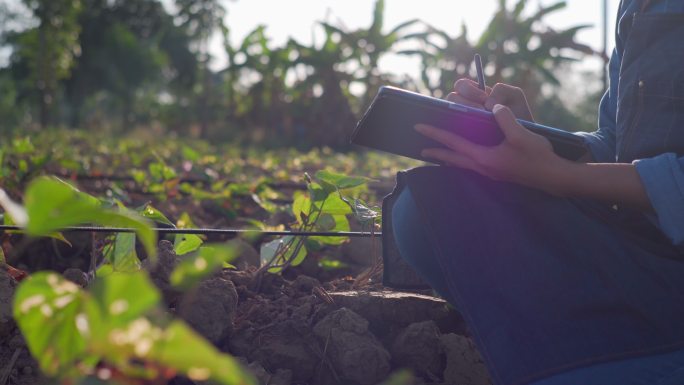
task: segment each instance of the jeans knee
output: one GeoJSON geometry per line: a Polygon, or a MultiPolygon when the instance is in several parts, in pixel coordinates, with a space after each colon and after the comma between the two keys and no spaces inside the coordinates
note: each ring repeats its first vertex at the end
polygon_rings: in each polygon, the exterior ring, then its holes
{"type": "Polygon", "coordinates": [[[451,302],[446,282],[446,278],[433,251],[433,247],[428,240],[427,231],[423,223],[419,209],[409,188],[404,188],[400,193],[392,209],[392,230],[397,247],[402,258],[417,271],[420,276],[442,296],[451,302]]]}

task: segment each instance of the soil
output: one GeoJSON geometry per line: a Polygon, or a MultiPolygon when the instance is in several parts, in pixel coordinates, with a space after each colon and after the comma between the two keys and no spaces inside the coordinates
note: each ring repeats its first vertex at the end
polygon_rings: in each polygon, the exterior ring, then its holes
{"type": "MultiPolygon", "coordinates": [[[[205,280],[190,292],[180,293],[169,285],[169,275],[180,259],[173,252],[171,242],[161,241],[159,245],[159,263],[152,267],[144,263],[154,283],[162,292],[169,309],[223,351],[237,357],[252,371],[262,385],[290,385],[299,384],[322,385],[369,385],[382,383],[391,373],[403,368],[411,369],[418,384],[490,385],[488,374],[469,336],[462,317],[443,300],[426,294],[394,291],[372,282],[360,286],[349,276],[323,281],[304,274],[305,267],[294,269],[282,275],[256,274],[254,251],[246,244],[242,261],[240,270],[224,269],[205,280]]],[[[42,377],[11,317],[11,299],[17,283],[4,269],[0,268],[0,385],[9,384],[15,385],[48,383],[42,377]]],[[[71,266],[60,271],[79,284],[87,284],[87,275],[77,268],[71,266]]],[[[177,378],[173,384],[193,384],[189,379],[177,378]]]]}

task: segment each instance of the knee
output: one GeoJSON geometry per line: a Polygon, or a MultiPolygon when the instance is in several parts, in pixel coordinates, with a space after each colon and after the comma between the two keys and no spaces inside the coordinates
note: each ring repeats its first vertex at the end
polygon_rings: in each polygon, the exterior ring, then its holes
{"type": "Polygon", "coordinates": [[[409,189],[405,187],[399,194],[391,210],[392,229],[396,240],[410,236],[413,229],[412,228],[419,220],[419,212],[413,197],[409,189]]]}
{"type": "Polygon", "coordinates": [[[425,253],[428,249],[424,235],[424,230],[418,208],[409,188],[404,188],[399,194],[391,210],[391,221],[394,238],[403,259],[412,264],[419,254],[425,253]]]}

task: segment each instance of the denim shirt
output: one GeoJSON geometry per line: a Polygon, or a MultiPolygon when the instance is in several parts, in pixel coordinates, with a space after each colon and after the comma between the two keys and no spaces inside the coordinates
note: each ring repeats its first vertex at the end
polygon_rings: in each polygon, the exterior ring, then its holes
{"type": "Polygon", "coordinates": [[[675,245],[684,248],[684,0],[621,0],[616,28],[616,46],[609,63],[610,86],[601,101],[599,115],[599,128],[596,132],[584,134],[596,162],[629,162],[634,163],[656,215],[656,223],[675,245]]]}

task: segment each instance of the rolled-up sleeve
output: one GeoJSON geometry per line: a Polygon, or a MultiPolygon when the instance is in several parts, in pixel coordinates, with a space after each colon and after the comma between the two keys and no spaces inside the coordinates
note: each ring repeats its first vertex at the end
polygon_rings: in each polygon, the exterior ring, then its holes
{"type": "Polygon", "coordinates": [[[673,153],[667,153],[651,158],[633,161],[650,201],[655,211],[660,228],[670,239],[676,245],[680,247],[684,246],[684,158],[679,158],[673,153]]]}
{"type": "Polygon", "coordinates": [[[593,162],[602,163],[611,163],[615,162],[615,149],[614,138],[606,132],[607,128],[603,128],[591,133],[583,132],[577,133],[584,137],[586,143],[592,156],[593,162]]]}
{"type": "Polygon", "coordinates": [[[616,158],[616,126],[617,104],[617,88],[619,71],[620,59],[618,51],[614,50],[609,64],[610,86],[602,98],[599,109],[598,131],[592,132],[579,132],[585,139],[591,153],[594,162],[604,163],[615,162],[616,158]]]}

